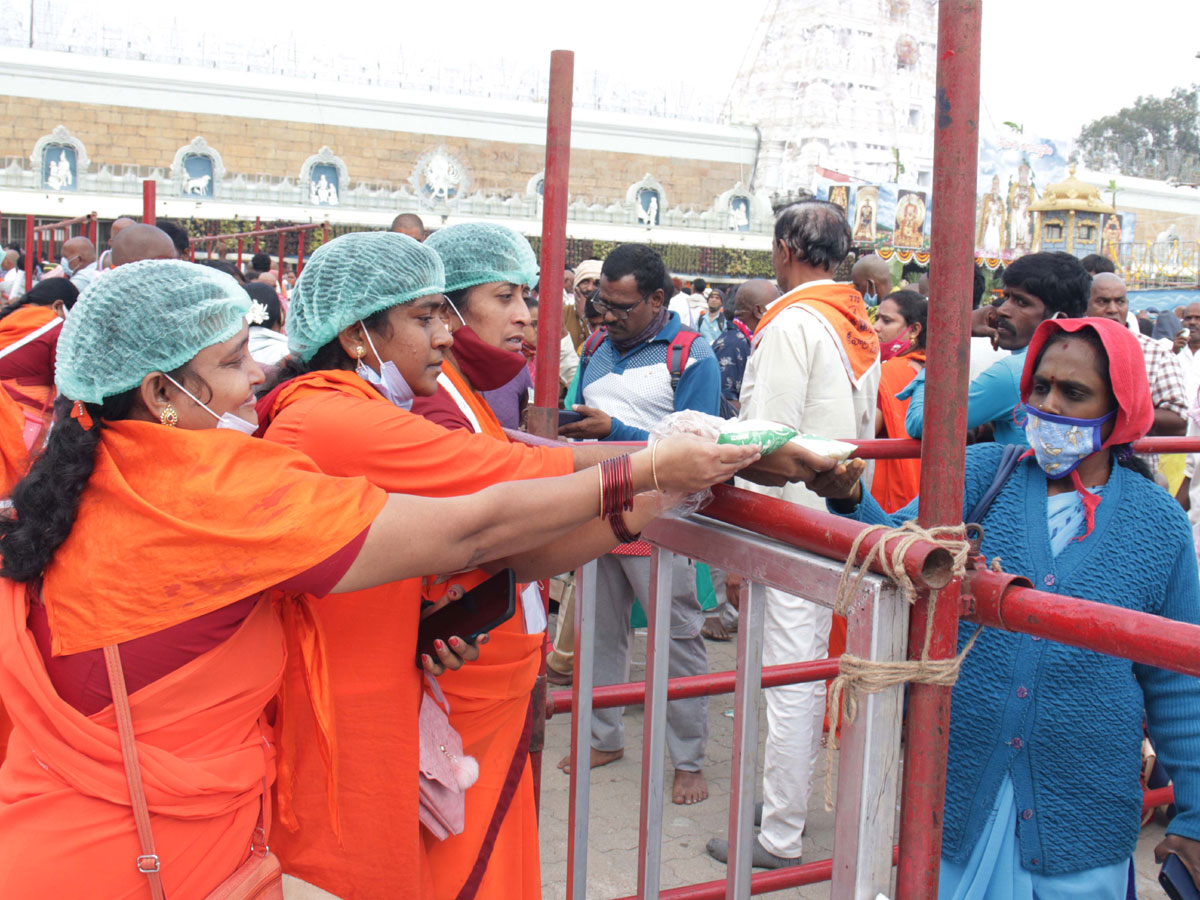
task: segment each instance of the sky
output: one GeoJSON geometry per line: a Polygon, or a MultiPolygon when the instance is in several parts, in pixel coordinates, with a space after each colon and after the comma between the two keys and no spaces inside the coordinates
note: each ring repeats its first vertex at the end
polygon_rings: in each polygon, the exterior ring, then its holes
{"type": "MultiPolygon", "coordinates": [[[[720,113],[763,11],[777,0],[607,0],[602,4],[539,0],[502,4],[489,0],[382,4],[375,0],[290,0],[286,3],[250,4],[240,0],[210,0],[193,7],[155,0],[0,0],[0,41],[26,45],[31,7],[38,41],[95,42],[97,36],[126,46],[184,44],[207,56],[235,45],[264,65],[289,66],[303,74],[316,58],[333,59],[346,73],[386,75],[402,71],[453,90],[486,91],[494,86],[535,85],[548,69],[550,51],[559,47],[576,51],[576,83],[586,94],[603,96],[609,105],[628,95],[634,108],[669,109],[706,118],[720,113]]],[[[1140,94],[1166,95],[1172,87],[1200,83],[1200,33],[1192,0],[1095,0],[1086,7],[1057,0],[988,0],[984,8],[981,123],[998,128],[1007,119],[1025,127],[1025,135],[1072,140],[1086,122],[1129,105],[1140,94]]]]}

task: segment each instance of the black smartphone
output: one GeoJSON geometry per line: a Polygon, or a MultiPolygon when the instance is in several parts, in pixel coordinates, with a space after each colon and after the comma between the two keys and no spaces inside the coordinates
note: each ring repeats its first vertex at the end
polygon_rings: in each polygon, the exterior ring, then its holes
{"type": "Polygon", "coordinates": [[[1200,900],[1200,895],[1185,865],[1175,853],[1169,853],[1160,871],[1159,882],[1168,896],[1172,900],[1200,900]]]}
{"type": "Polygon", "coordinates": [[[558,409],[558,427],[580,421],[586,416],[582,413],[572,410],[558,409]]]}
{"type": "Polygon", "coordinates": [[[421,654],[429,654],[436,662],[438,658],[434,645],[435,640],[447,641],[451,637],[456,636],[469,642],[505,622],[516,613],[516,584],[514,571],[507,567],[470,590],[459,600],[448,603],[421,621],[419,627],[417,645],[417,665],[421,666],[421,654]]]}

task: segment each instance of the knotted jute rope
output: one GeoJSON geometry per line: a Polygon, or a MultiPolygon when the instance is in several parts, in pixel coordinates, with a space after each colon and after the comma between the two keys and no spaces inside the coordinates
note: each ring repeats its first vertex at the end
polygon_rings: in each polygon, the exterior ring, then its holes
{"type": "MultiPolygon", "coordinates": [[[[906,682],[950,687],[956,682],[961,665],[979,633],[978,628],[958,655],[945,659],[929,659],[929,651],[938,593],[935,592],[927,618],[923,649],[919,659],[895,661],[872,661],[846,653],[840,658],[839,673],[833,681],[828,696],[827,709],[830,731],[826,746],[825,805],[827,812],[834,809],[832,779],[834,755],[838,747],[839,712],[848,724],[856,718],[860,694],[872,694],[906,682]]],[[[965,526],[939,526],[926,529],[909,520],[897,528],[875,525],[864,529],[853,542],[838,585],[834,608],[836,614],[847,616],[863,580],[876,562],[884,574],[898,584],[907,603],[914,604],[918,595],[917,588],[903,565],[907,553],[917,542],[925,541],[933,543],[952,553],[952,577],[962,577],[972,547],[965,537],[965,526]],[[863,542],[873,533],[880,536],[859,565],[855,563],[863,542]],[[886,544],[894,538],[898,538],[889,551],[886,544]]]]}

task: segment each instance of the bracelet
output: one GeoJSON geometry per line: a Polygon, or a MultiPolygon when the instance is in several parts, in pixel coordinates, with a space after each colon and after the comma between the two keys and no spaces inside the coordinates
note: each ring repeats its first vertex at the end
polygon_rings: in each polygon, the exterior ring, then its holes
{"type": "Polygon", "coordinates": [[[601,517],[607,520],[618,513],[633,509],[633,486],[632,465],[628,454],[601,461],[599,466],[601,478],[601,517]]]}
{"type": "Polygon", "coordinates": [[[621,543],[626,544],[635,542],[640,539],[641,533],[634,534],[630,532],[622,514],[617,513],[608,518],[608,520],[614,534],[621,543]]]}
{"type": "Polygon", "coordinates": [[[652,446],[651,450],[652,454],[652,476],[656,492],[663,493],[657,478],[656,463],[656,454],[659,443],[655,442],[652,446]]]}

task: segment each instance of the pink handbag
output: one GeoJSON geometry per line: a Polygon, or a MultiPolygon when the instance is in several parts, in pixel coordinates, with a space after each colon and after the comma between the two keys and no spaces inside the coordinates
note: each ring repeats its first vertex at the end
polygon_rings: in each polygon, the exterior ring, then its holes
{"type": "MultiPolygon", "coordinates": [[[[153,900],[166,900],[160,872],[161,864],[155,849],[132,723],[132,715],[117,645],[104,646],[104,653],[132,807],[142,852],[136,859],[136,867],[147,877],[153,900]]],[[[206,896],[205,900],[284,900],[281,865],[266,843],[266,836],[269,829],[269,790],[264,779],[260,816],[255,832],[250,856],[227,878],[206,896]]]]}
{"type": "Polygon", "coordinates": [[[449,707],[435,679],[426,673],[426,681],[431,691],[423,694],[419,715],[419,817],[422,824],[439,840],[461,833],[465,826],[465,791],[478,779],[479,769],[476,760],[464,754],[461,736],[450,724],[448,716],[449,707]]]}

